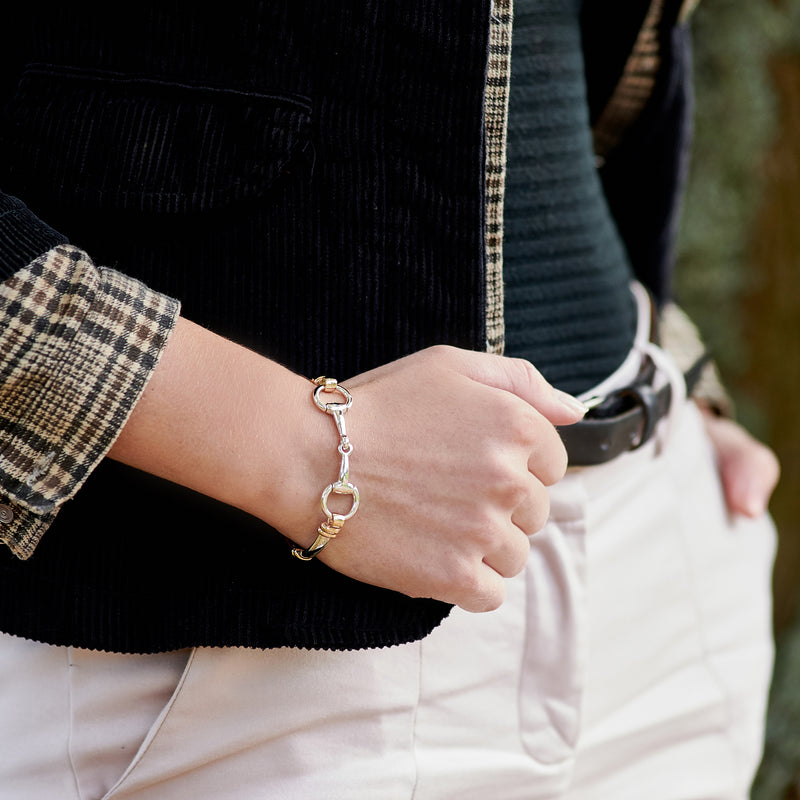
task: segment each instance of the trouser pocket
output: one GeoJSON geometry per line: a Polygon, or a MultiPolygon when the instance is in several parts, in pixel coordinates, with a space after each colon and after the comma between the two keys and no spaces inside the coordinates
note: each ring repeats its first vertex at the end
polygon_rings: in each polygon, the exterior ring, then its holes
{"type": "Polygon", "coordinates": [[[0,800],[17,800],[21,798],[57,798],[65,800],[100,800],[137,759],[143,744],[172,701],[186,668],[189,651],[150,655],[120,655],[40,643],[0,633],[0,800]]]}
{"type": "Polygon", "coordinates": [[[191,650],[147,655],[116,654],[69,648],[70,729],[69,749],[81,800],[97,800],[111,795],[110,791],[136,764],[147,744],[169,711],[191,659],[191,650]]]}
{"type": "Polygon", "coordinates": [[[194,797],[212,797],[218,800],[261,797],[342,800],[399,800],[412,797],[415,776],[410,741],[418,690],[418,643],[399,647],[356,651],[328,651],[292,649],[196,648],[177,691],[119,783],[104,800],[183,800],[194,797]]]}
{"type": "MultiPolygon", "coordinates": [[[[555,783],[568,779],[574,757],[579,733],[584,674],[586,623],[584,561],[585,520],[581,505],[574,496],[569,504],[574,513],[548,526],[533,542],[527,571],[526,602],[528,633],[525,639],[520,682],[520,738],[528,754],[552,772],[555,783]]],[[[580,486],[573,486],[573,493],[580,490],[580,486]]]]}
{"type": "Polygon", "coordinates": [[[555,797],[570,780],[579,728],[585,630],[583,559],[584,536],[582,485],[570,475],[551,491],[551,522],[531,539],[531,553],[525,572],[506,582],[507,598],[497,611],[473,615],[457,608],[422,644],[421,687],[414,742],[419,774],[414,800],[437,800],[444,797],[458,797],[462,800],[532,800],[555,797]]]}

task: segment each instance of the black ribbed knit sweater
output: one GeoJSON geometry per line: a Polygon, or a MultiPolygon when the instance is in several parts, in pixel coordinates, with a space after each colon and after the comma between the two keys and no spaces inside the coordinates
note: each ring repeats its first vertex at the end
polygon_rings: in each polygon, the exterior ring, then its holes
{"type": "Polygon", "coordinates": [[[635,328],[634,305],[629,287],[632,274],[626,253],[610,214],[594,161],[581,43],[580,12],[582,3],[577,0],[516,0],[513,36],[504,235],[506,354],[530,359],[552,383],[573,394],[586,391],[611,374],[629,352],[635,328]]]}

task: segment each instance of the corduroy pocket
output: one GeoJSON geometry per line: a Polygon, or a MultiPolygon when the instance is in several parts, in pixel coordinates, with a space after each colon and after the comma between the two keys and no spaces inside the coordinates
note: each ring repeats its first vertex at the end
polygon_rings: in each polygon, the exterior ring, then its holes
{"type": "Polygon", "coordinates": [[[164,80],[160,77],[34,64],[25,69],[15,97],[6,108],[1,143],[8,160],[3,188],[23,195],[37,191],[87,210],[98,208],[164,213],[200,212],[265,195],[296,158],[310,158],[310,99],[300,95],[240,90],[164,80]]]}

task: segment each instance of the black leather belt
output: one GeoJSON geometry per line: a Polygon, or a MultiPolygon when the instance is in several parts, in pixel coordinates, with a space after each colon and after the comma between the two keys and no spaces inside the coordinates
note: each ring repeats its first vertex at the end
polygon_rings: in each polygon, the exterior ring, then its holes
{"type": "MultiPolygon", "coordinates": [[[[586,466],[604,463],[613,459],[622,453],[639,448],[650,439],[658,423],[669,411],[672,399],[672,391],[669,383],[656,390],[652,385],[655,367],[649,358],[638,377],[631,385],[612,392],[593,405],[582,420],[574,425],[559,427],[558,431],[565,445],[571,466],[586,466]]],[[[709,356],[704,354],[684,375],[688,397],[696,385],[709,356]]]]}

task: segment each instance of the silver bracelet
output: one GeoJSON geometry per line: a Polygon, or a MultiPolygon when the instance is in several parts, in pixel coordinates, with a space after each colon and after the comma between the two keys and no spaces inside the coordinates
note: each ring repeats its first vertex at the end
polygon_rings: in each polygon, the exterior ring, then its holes
{"type": "Polygon", "coordinates": [[[352,404],[352,396],[348,390],[334,379],[322,376],[314,379],[313,401],[319,409],[333,416],[340,439],[337,450],[341,457],[340,467],[338,480],[325,488],[321,496],[321,506],[326,519],[318,528],[316,539],[310,547],[305,549],[298,547],[292,549],[292,555],[303,561],[310,561],[320,553],[331,539],[335,538],[342,529],[345,522],[356,514],[359,504],[359,491],[349,480],[349,457],[354,448],[348,438],[345,425],[344,415],[352,404]],[[349,495],[353,501],[351,507],[347,514],[337,514],[328,509],[328,500],[331,494],[349,495]],[[344,398],[345,402],[323,402],[321,398],[322,393],[332,394],[338,391],[344,398]]]}

